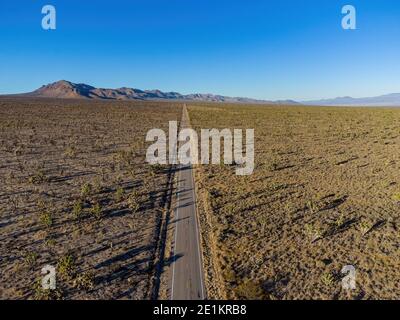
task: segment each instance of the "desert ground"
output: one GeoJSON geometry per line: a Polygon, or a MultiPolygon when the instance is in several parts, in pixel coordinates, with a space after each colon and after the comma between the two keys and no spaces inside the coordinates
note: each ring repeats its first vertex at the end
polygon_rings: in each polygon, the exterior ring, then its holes
{"type": "Polygon", "coordinates": [[[146,133],[150,128],[166,128],[169,120],[180,120],[182,105],[171,103],[131,102],[12,98],[0,98],[0,299],[149,299],[152,295],[160,236],[160,224],[165,211],[169,174],[168,167],[150,166],[145,163],[146,133]],[[54,266],[57,271],[57,291],[43,290],[40,281],[42,277],[41,270],[46,265],[54,266]]]}
{"type": "MultiPolygon", "coordinates": [[[[251,176],[235,176],[235,165],[199,165],[194,168],[207,298],[254,299],[400,299],[400,293],[400,146],[400,109],[380,108],[342,108],[195,103],[187,103],[191,124],[194,129],[229,128],[255,128],[255,170],[251,176]],[[342,290],[342,267],[352,264],[356,270],[356,290],[342,290]]],[[[171,221],[164,244],[162,232],[169,207],[174,170],[167,166],[150,166],[145,161],[147,130],[154,128],[167,129],[169,120],[181,120],[182,103],[50,99],[1,97],[0,105],[0,299],[151,299],[157,289],[157,264],[160,257],[168,259],[173,235],[171,221]],[[48,264],[57,269],[57,290],[43,290],[40,282],[42,268],[48,264]],[[164,257],[159,251],[166,245],[164,257]]]]}
{"type": "Polygon", "coordinates": [[[254,106],[199,104],[188,104],[192,127],[197,128],[255,128],[255,170],[252,176],[236,176],[233,165],[197,166],[196,180],[207,288],[209,298],[258,299],[400,299],[400,291],[400,109],[374,108],[339,108],[288,106],[254,106]],[[341,281],[344,276],[341,271],[345,265],[353,265],[356,270],[356,290],[342,290],[341,281]]]}

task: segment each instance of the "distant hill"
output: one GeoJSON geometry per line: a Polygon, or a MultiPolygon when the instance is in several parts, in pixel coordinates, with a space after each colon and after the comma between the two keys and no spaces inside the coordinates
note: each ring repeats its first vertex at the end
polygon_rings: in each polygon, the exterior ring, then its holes
{"type": "Polygon", "coordinates": [[[243,97],[232,97],[220,95],[195,93],[186,95],[175,92],[165,92],[158,90],[143,90],[125,87],[114,89],[97,88],[86,84],[78,83],[73,83],[65,80],[61,80],[41,87],[33,92],[16,95],[13,96],[38,97],[60,98],[71,99],[96,99],[119,100],[173,100],[188,101],[211,102],[243,103],[256,104],[300,105],[331,106],[365,106],[400,107],[400,93],[394,93],[373,97],[359,98],[355,98],[347,96],[330,99],[326,99],[297,102],[293,100],[260,100],[243,97]]]}
{"type": "Polygon", "coordinates": [[[400,106],[400,93],[395,93],[373,97],[359,98],[354,98],[346,96],[347,97],[340,97],[332,99],[328,99],[308,101],[303,101],[302,104],[308,105],[331,106],[383,106],[381,107],[389,106],[387,107],[400,106]]]}
{"type": "Polygon", "coordinates": [[[101,99],[124,100],[178,100],[193,101],[216,102],[246,103],[283,104],[298,104],[297,102],[290,100],[270,101],[239,97],[232,97],[210,94],[190,94],[184,95],[177,92],[163,92],[159,90],[142,90],[124,87],[115,89],[96,88],[86,84],[77,84],[65,80],[61,80],[41,87],[33,92],[21,94],[23,96],[61,98],[80,99],[101,99]]]}

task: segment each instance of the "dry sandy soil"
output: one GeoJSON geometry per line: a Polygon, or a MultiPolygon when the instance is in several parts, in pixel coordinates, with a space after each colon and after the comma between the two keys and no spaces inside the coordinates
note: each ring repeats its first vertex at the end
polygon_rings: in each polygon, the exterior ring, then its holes
{"type": "Polygon", "coordinates": [[[253,175],[245,177],[236,176],[234,165],[198,166],[196,175],[208,288],[210,298],[259,299],[400,299],[400,109],[366,108],[321,108],[317,107],[253,106],[192,104],[188,106],[192,125],[196,128],[255,128],[256,167],[253,175]],[[341,268],[352,264],[356,269],[356,290],[343,291],[341,268]]]}
{"type": "Polygon", "coordinates": [[[166,128],[169,120],[178,120],[181,116],[181,106],[170,103],[110,102],[70,100],[1,98],[0,103],[0,299],[148,299],[151,294],[160,223],[163,214],[169,168],[152,167],[145,163],[145,133],[152,128],[166,128]],[[49,264],[57,268],[57,290],[51,292],[42,290],[40,284],[41,268],[49,264]]]}
{"type": "MultiPolygon", "coordinates": [[[[400,211],[400,109],[287,107],[194,104],[188,107],[194,128],[255,128],[256,167],[253,175],[245,177],[235,176],[235,166],[197,166],[196,177],[208,298],[260,299],[399,299],[400,295],[399,215],[400,211]],[[356,269],[356,291],[344,291],[341,286],[341,268],[352,264],[356,269]]],[[[166,128],[169,120],[181,119],[180,104],[166,103],[0,98],[0,299],[149,299],[152,293],[161,222],[165,213],[169,169],[145,165],[145,133],[152,128],[166,128]],[[49,263],[57,269],[57,290],[49,292],[40,289],[41,269],[49,263]]]]}

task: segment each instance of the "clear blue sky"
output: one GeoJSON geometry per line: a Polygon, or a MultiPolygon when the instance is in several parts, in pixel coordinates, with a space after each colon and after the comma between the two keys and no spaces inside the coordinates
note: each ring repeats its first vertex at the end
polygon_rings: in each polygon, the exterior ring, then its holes
{"type": "Polygon", "coordinates": [[[4,0],[0,4],[0,93],[12,93],[30,91],[44,84],[62,79],[104,87],[130,87],[179,91],[183,93],[199,92],[269,99],[311,99],[349,95],[357,97],[400,92],[400,0],[351,0],[347,1],[287,0],[274,1],[198,0],[120,0],[106,1],[48,0],[44,1],[4,0]],[[44,31],[41,27],[41,7],[46,4],[53,4],[57,10],[57,31],[44,31]],[[351,31],[341,29],[341,7],[346,4],[353,4],[357,10],[357,30],[351,31]]]}

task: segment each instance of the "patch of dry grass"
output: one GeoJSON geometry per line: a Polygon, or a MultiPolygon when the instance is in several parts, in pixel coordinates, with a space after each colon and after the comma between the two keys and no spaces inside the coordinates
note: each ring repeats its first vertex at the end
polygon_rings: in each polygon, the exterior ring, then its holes
{"type": "Polygon", "coordinates": [[[150,128],[167,128],[169,120],[178,120],[181,116],[180,104],[164,103],[37,99],[19,99],[1,98],[0,106],[0,299],[17,299],[53,298],[49,295],[37,291],[37,279],[41,277],[41,268],[48,264],[58,267],[57,298],[76,299],[148,299],[157,235],[165,199],[168,170],[154,172],[145,162],[145,135],[150,128]]]}
{"type": "MultiPolygon", "coordinates": [[[[193,128],[255,128],[255,155],[256,167],[253,175],[246,177],[236,176],[233,168],[229,166],[202,166],[197,173],[198,194],[208,194],[198,199],[209,201],[211,226],[203,232],[213,233],[217,247],[218,265],[222,271],[224,291],[229,298],[292,299],[400,299],[400,246],[399,220],[400,210],[397,196],[400,186],[400,109],[290,107],[282,106],[259,106],[194,104],[188,107],[193,128]],[[341,268],[346,265],[354,265],[357,272],[357,289],[350,293],[341,290],[341,268]]],[[[215,273],[207,271],[208,283],[215,282],[215,273]]]]}

